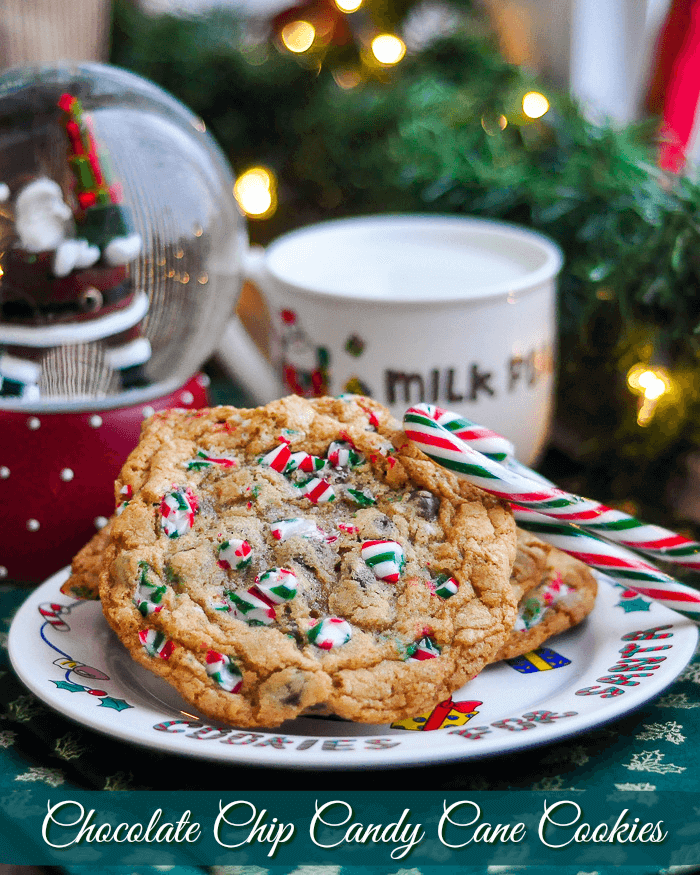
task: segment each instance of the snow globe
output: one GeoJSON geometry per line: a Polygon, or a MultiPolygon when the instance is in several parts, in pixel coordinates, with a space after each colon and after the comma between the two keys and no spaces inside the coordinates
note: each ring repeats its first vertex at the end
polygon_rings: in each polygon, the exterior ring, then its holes
{"type": "Polygon", "coordinates": [[[136,444],[142,420],[156,410],[172,407],[200,407],[207,403],[206,380],[198,371],[215,348],[240,291],[242,254],[247,244],[244,223],[233,194],[234,179],[228,163],[201,120],[171,96],[141,77],[103,64],[13,69],[0,76],[0,498],[5,518],[0,529],[0,577],[35,582],[63,566],[114,511],[113,481],[129,451],[136,444]]]}

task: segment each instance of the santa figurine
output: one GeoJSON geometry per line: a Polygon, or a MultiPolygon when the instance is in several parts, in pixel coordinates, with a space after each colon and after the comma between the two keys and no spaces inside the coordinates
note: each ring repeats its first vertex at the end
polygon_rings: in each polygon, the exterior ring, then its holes
{"type": "Polygon", "coordinates": [[[132,229],[129,214],[121,202],[121,191],[109,180],[105,156],[99,153],[90,126],[76,97],[64,93],[59,101],[67,141],[66,156],[73,182],[71,190],[65,193],[57,181],[39,174],[13,193],[5,183],[0,184],[0,200],[13,208],[15,238],[2,257],[0,284],[0,397],[12,397],[31,402],[41,398],[42,361],[48,349],[74,344],[100,341],[105,363],[117,376],[121,390],[145,384],[143,368],[151,355],[150,342],[141,335],[140,324],[149,307],[146,293],[135,290],[128,266],[141,254],[142,238],[132,229]]]}

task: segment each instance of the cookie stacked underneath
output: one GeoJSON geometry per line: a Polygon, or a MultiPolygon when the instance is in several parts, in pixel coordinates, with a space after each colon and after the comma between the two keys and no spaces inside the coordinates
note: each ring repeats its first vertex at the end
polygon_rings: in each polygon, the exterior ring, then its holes
{"type": "Polygon", "coordinates": [[[68,588],[78,596],[89,596],[99,572],[99,594],[107,620],[135,660],[166,679],[203,715],[240,726],[273,726],[314,709],[367,723],[387,723],[416,715],[448,697],[492,661],[525,652],[588,614],[595,598],[595,581],[584,567],[522,532],[517,534],[511,513],[504,505],[435,465],[407,440],[398,423],[377,402],[355,396],[307,400],[292,396],[251,411],[222,407],[201,411],[169,410],[150,418],[116,485],[119,507],[111,522],[76,558],[68,588]]]}
{"type": "Polygon", "coordinates": [[[505,643],[494,657],[494,661],[518,657],[538,648],[550,638],[580,623],[593,610],[597,593],[597,581],[586,564],[543,542],[533,535],[518,528],[516,558],[511,575],[511,585],[518,601],[518,617],[505,643]]]}

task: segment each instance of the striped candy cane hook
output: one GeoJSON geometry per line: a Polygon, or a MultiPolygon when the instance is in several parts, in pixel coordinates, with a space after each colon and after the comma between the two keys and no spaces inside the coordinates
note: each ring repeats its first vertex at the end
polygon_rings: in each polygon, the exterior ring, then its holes
{"type": "MultiPolygon", "coordinates": [[[[662,561],[675,563],[691,569],[700,570],[700,543],[658,526],[645,523],[629,515],[592,500],[563,491],[518,463],[504,466],[468,445],[457,435],[465,433],[464,429],[454,425],[451,432],[443,423],[447,412],[429,405],[417,405],[407,411],[404,418],[404,426],[407,436],[419,445],[424,452],[440,464],[466,477],[485,490],[506,500],[515,502],[530,509],[579,525],[616,543],[662,561]]],[[[461,419],[452,413],[455,422],[461,419]]],[[[460,421],[468,426],[472,425],[465,420],[460,421]]]]}
{"type": "Polygon", "coordinates": [[[485,490],[511,503],[518,523],[589,565],[623,582],[629,587],[695,619],[700,619],[700,593],[688,587],[631,553],[622,546],[604,541],[593,533],[585,531],[577,524],[581,517],[585,519],[593,507],[604,507],[586,499],[563,492],[513,459],[509,442],[489,430],[482,429],[454,414],[431,405],[418,405],[405,413],[404,428],[407,435],[433,460],[485,490]],[[468,445],[461,436],[472,435],[475,444],[499,454],[506,464],[502,464],[468,445]]]}

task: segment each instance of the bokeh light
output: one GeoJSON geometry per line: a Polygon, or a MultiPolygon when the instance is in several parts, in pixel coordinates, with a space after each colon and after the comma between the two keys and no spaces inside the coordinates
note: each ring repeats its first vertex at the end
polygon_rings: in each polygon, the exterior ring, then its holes
{"type": "Polygon", "coordinates": [[[362,81],[362,75],[358,69],[350,68],[334,70],[332,73],[334,80],[338,86],[344,90],[349,90],[359,85],[362,81]]]}
{"type": "Polygon", "coordinates": [[[287,49],[294,53],[300,54],[308,50],[313,44],[316,34],[315,28],[310,22],[302,20],[296,20],[285,25],[282,29],[280,36],[282,42],[287,49]]]}
{"type": "Polygon", "coordinates": [[[627,383],[631,391],[641,399],[637,415],[637,424],[643,427],[647,426],[653,418],[658,403],[661,398],[672,390],[672,384],[667,372],[664,368],[652,368],[648,364],[638,363],[629,370],[627,376],[627,383]]]}
{"type": "Polygon", "coordinates": [[[255,218],[265,218],[273,214],[276,208],[276,178],[271,171],[263,167],[254,167],[241,174],[235,182],[234,194],[239,205],[246,215],[255,218]]]}
{"type": "Polygon", "coordinates": [[[400,38],[391,34],[380,34],[373,39],[371,43],[371,49],[376,60],[385,65],[393,65],[397,63],[404,57],[406,50],[406,46],[400,38]]]}
{"type": "Polygon", "coordinates": [[[549,102],[545,96],[538,92],[532,91],[525,94],[522,101],[523,112],[530,118],[535,119],[542,117],[550,108],[549,102]]]}

